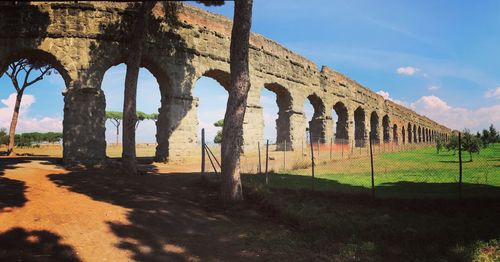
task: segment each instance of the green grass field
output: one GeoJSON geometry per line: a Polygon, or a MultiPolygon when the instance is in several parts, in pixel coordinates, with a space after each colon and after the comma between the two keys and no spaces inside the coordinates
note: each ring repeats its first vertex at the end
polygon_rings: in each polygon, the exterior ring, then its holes
{"type": "MultiPolygon", "coordinates": [[[[414,198],[458,198],[459,166],[458,153],[444,151],[437,155],[434,147],[428,147],[406,151],[378,154],[374,155],[374,176],[375,188],[377,197],[414,198]]],[[[316,190],[323,191],[331,191],[345,193],[371,193],[371,174],[370,161],[368,157],[322,162],[316,165],[314,185],[316,190]]],[[[500,197],[500,144],[494,144],[483,150],[478,154],[472,154],[473,161],[469,161],[469,155],[466,151],[462,156],[463,162],[462,181],[463,197],[500,197]]],[[[270,175],[270,187],[294,189],[311,188],[311,167],[304,169],[277,172],[279,173],[270,175]]],[[[244,184],[255,185],[264,183],[264,176],[255,176],[249,175],[244,177],[244,184]]]]}
{"type": "MultiPolygon", "coordinates": [[[[319,261],[500,261],[500,204],[500,144],[485,149],[478,155],[473,155],[473,161],[463,163],[463,200],[458,201],[458,156],[448,151],[437,155],[434,148],[423,148],[407,151],[375,155],[375,167],[376,200],[371,197],[371,182],[369,158],[350,159],[319,164],[316,169],[315,192],[311,191],[310,168],[270,174],[270,186],[264,186],[265,178],[261,175],[245,175],[243,179],[248,198],[259,205],[271,217],[294,228],[293,234],[281,239],[278,246],[272,237],[263,239],[268,245],[293,249],[307,248],[314,251],[319,261]]],[[[463,158],[467,162],[469,157],[466,153],[463,158]]]]}

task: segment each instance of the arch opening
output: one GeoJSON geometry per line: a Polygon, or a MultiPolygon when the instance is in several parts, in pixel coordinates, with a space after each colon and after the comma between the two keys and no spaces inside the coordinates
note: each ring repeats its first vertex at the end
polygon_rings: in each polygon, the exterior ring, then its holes
{"type": "Polygon", "coordinates": [[[417,129],[416,125],[413,125],[413,131],[412,135],[413,139],[413,143],[417,143],[418,142],[417,133],[417,129]]]}
{"type": "MultiPolygon", "coordinates": [[[[135,127],[136,131],[135,144],[137,157],[154,157],[157,144],[157,123],[161,106],[161,102],[162,92],[161,83],[165,84],[152,71],[158,72],[155,70],[150,70],[150,66],[146,67],[142,66],[139,70],[139,75],[137,85],[136,107],[137,117],[135,127]]],[[[107,144],[106,153],[108,157],[121,157],[122,153],[123,113],[125,80],[127,67],[125,62],[111,67],[104,73],[101,83],[101,87],[106,99],[106,107],[105,133],[107,144]]]]}
{"type": "Polygon", "coordinates": [[[419,125],[417,132],[418,137],[418,141],[416,142],[421,143],[422,143],[422,130],[420,126],[419,125]]]}
{"type": "Polygon", "coordinates": [[[195,100],[197,133],[197,140],[201,140],[201,130],[205,128],[205,143],[210,144],[220,144],[223,138],[222,133],[223,120],[225,115],[228,97],[228,93],[230,84],[230,74],[221,70],[208,70],[196,81],[192,93],[195,100]]]}
{"type": "Polygon", "coordinates": [[[394,124],[392,129],[393,135],[392,134],[393,138],[393,142],[397,145],[399,144],[398,129],[398,128],[397,124],[394,124]]]}
{"type": "Polygon", "coordinates": [[[334,128],[335,132],[334,135],[335,143],[338,144],[348,144],[348,138],[349,140],[348,133],[348,111],[345,105],[341,102],[337,102],[333,107],[333,111],[336,115],[336,118],[334,124],[334,128]]]}
{"type": "Polygon", "coordinates": [[[402,145],[406,144],[406,139],[405,135],[406,137],[405,128],[403,124],[401,131],[402,144],[404,144],[402,145]]]}
{"type": "Polygon", "coordinates": [[[292,111],[292,100],[291,95],[285,87],[275,83],[268,84],[265,84],[262,89],[260,98],[263,109],[264,123],[264,139],[271,138],[270,141],[272,141],[273,136],[277,145],[280,145],[286,143],[290,144],[291,140],[291,126],[290,119],[292,111]]]}
{"type": "Polygon", "coordinates": [[[365,112],[363,108],[359,107],[354,111],[354,120],[355,140],[355,146],[358,147],[364,147],[366,143],[365,144],[366,137],[365,116],[365,112]]]}
{"type": "Polygon", "coordinates": [[[383,117],[382,123],[383,129],[383,139],[384,143],[389,143],[390,141],[390,122],[388,114],[383,117]]]}
{"type": "Polygon", "coordinates": [[[12,122],[15,108],[19,106],[15,128],[14,153],[19,146],[28,147],[36,154],[45,154],[49,151],[50,156],[62,157],[65,146],[64,141],[64,134],[67,130],[63,128],[64,109],[65,101],[62,94],[71,88],[71,79],[67,71],[59,60],[53,54],[37,49],[25,49],[10,54],[0,61],[0,86],[5,87],[0,89],[0,96],[1,100],[0,113],[4,118],[0,119],[0,128],[5,128],[8,136],[12,122]],[[22,88],[24,83],[30,83],[23,91],[19,92],[14,88],[13,78],[17,80],[18,88],[22,88]],[[33,65],[35,69],[29,70],[33,65]],[[40,135],[35,133],[45,133],[40,135]],[[43,78],[38,79],[39,75],[43,78]]]}
{"type": "Polygon", "coordinates": [[[379,129],[379,117],[378,115],[375,111],[371,113],[370,118],[370,130],[372,137],[373,141],[375,144],[379,144],[380,143],[380,139],[378,131],[379,129]]]}
{"type": "Polygon", "coordinates": [[[411,123],[408,123],[408,130],[407,128],[408,136],[408,143],[411,143],[409,144],[413,143],[412,131],[412,127],[411,123]]]}
{"type": "Polygon", "coordinates": [[[309,125],[310,133],[310,139],[315,142],[321,143],[325,143],[326,139],[325,114],[325,106],[321,98],[315,94],[313,94],[308,96],[304,103],[304,108],[305,118],[310,120],[308,121],[309,125]],[[310,119],[310,106],[312,106],[313,114],[310,119]]]}

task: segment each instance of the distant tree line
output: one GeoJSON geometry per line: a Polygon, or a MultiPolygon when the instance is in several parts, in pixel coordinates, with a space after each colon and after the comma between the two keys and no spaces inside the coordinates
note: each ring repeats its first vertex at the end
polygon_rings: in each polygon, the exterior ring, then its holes
{"type": "MultiPolygon", "coordinates": [[[[48,132],[44,133],[36,132],[32,132],[28,133],[15,134],[15,146],[18,147],[33,147],[31,146],[47,143],[59,143],[62,139],[64,135],[60,132],[48,132]]],[[[6,129],[2,128],[0,131],[0,144],[9,145],[9,136],[7,133],[6,129]]]]}
{"type": "MultiPolygon", "coordinates": [[[[119,138],[119,133],[120,125],[122,124],[123,120],[123,114],[122,112],[114,111],[106,111],[106,120],[110,121],[115,127],[116,129],[116,144],[118,144],[119,138]]],[[[136,111],[136,118],[135,129],[137,129],[139,125],[140,122],[146,120],[152,120],[156,121],[157,120],[159,115],[158,113],[154,113],[148,114],[140,111],[136,111]]]]}
{"type": "MultiPolygon", "coordinates": [[[[493,125],[492,123],[488,129],[483,129],[482,132],[477,132],[474,136],[468,129],[464,129],[462,133],[461,140],[461,150],[469,153],[469,161],[472,161],[472,153],[476,153],[479,154],[482,148],[487,148],[490,144],[499,143],[500,141],[500,135],[493,125]]],[[[447,143],[442,139],[438,138],[436,141],[436,147],[438,155],[443,148],[456,154],[456,152],[459,148],[459,144],[458,137],[456,133],[452,133],[447,143]]]]}

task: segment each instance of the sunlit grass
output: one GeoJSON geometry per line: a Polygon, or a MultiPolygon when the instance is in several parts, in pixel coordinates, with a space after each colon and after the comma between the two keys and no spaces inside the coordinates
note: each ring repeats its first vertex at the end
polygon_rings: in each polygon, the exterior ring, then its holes
{"type": "MultiPolygon", "coordinates": [[[[412,150],[379,154],[374,155],[374,182],[378,196],[403,197],[457,197],[459,170],[458,153],[446,152],[437,153],[433,147],[426,147],[412,150]]],[[[320,162],[315,168],[315,190],[334,191],[349,193],[364,192],[369,193],[371,186],[371,170],[369,157],[320,162]]],[[[463,154],[462,172],[463,192],[470,196],[490,196],[494,194],[499,194],[500,186],[500,143],[484,149],[478,154],[473,154],[473,161],[469,161],[468,153],[463,154]]],[[[311,167],[288,171],[279,171],[277,175],[271,175],[271,187],[296,189],[303,188],[312,188],[311,167]]],[[[249,185],[263,183],[262,178],[254,176],[246,178],[249,185]]]]}

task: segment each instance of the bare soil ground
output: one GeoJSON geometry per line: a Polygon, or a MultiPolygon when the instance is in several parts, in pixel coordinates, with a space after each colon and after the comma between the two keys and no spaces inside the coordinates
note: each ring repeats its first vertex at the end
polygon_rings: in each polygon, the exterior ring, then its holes
{"type": "Polygon", "coordinates": [[[291,241],[293,233],[284,226],[273,222],[248,203],[236,206],[222,206],[218,200],[215,188],[202,186],[197,173],[179,173],[174,171],[186,168],[179,165],[144,165],[149,171],[147,175],[127,177],[113,170],[68,170],[59,165],[57,158],[18,157],[14,158],[0,158],[0,261],[129,261],[133,260],[150,261],[240,261],[269,260],[314,260],[313,252],[291,241]],[[280,244],[271,247],[266,245],[270,240],[280,244]]]}

